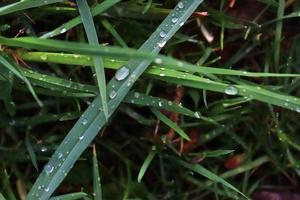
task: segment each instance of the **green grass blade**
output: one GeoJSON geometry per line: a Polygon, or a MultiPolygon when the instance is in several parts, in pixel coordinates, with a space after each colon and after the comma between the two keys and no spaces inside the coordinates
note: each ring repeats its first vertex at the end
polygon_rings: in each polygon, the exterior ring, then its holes
{"type": "Polygon", "coordinates": [[[2,194],[0,192],[0,200],[6,200],[2,194]]]}
{"type": "Polygon", "coordinates": [[[18,68],[8,61],[1,55],[0,56],[0,68],[1,66],[6,68],[23,81],[24,81],[32,95],[39,105],[40,106],[42,107],[43,105],[39,98],[37,96],[31,84],[28,80],[22,73],[18,68]]]}
{"type": "Polygon", "coordinates": [[[145,159],[139,171],[137,181],[140,182],[141,182],[141,181],[145,174],[147,169],[157,153],[157,151],[154,145],[152,148],[152,149],[148,155],[145,159]]]}
{"type": "Polygon", "coordinates": [[[194,164],[191,164],[181,160],[176,160],[177,163],[182,166],[199,174],[213,181],[214,182],[220,183],[226,187],[229,188],[234,191],[240,194],[247,199],[249,199],[246,195],[241,192],[236,188],[232,185],[219,176],[218,176],[205,168],[203,166],[194,164]]]}
{"type": "Polygon", "coordinates": [[[10,4],[9,4],[0,8],[0,16],[3,15],[4,15],[18,11],[26,10],[27,9],[42,6],[51,4],[59,2],[63,2],[63,0],[49,0],[45,1],[41,0],[24,0],[22,1],[17,2],[10,4]]]}
{"type": "Polygon", "coordinates": [[[93,194],[94,200],[102,200],[102,194],[101,179],[100,179],[98,163],[96,149],[95,144],[93,147],[93,194]]]}
{"type": "Polygon", "coordinates": [[[53,197],[48,200],[72,200],[81,199],[88,196],[86,193],[82,192],[76,192],[78,193],[74,193],[62,195],[53,197]]]}
{"type": "MultiPolygon", "coordinates": [[[[80,16],[79,16],[67,22],[53,30],[41,36],[41,38],[50,38],[66,32],[67,31],[81,23],[82,23],[80,16]]],[[[108,9],[117,3],[121,1],[122,0],[107,0],[97,5],[91,9],[92,16],[96,16],[108,9]]]]}
{"type": "MultiPolygon", "coordinates": [[[[281,44],[282,28],[282,24],[283,26],[282,20],[280,21],[278,21],[276,25],[275,37],[274,44],[274,63],[276,72],[280,71],[278,70],[280,59],[280,52],[281,44]]],[[[279,0],[278,6],[277,17],[278,18],[280,18],[284,16],[285,2],[285,0],[279,0]]]]}
{"type": "Polygon", "coordinates": [[[36,158],[36,154],[28,136],[26,136],[25,141],[26,147],[29,154],[29,156],[33,165],[38,172],[38,166],[36,158]]]}
{"type": "Polygon", "coordinates": [[[128,47],[126,43],[122,38],[111,24],[107,19],[103,19],[101,22],[102,24],[111,34],[117,41],[120,45],[122,47],[128,48],[126,47],[128,47]]]}
{"type": "Polygon", "coordinates": [[[190,141],[190,139],[188,135],[175,123],[164,115],[158,110],[153,108],[150,108],[150,109],[155,116],[164,123],[171,128],[176,132],[183,138],[189,141],[190,141]]]}
{"type": "MultiPolygon", "coordinates": [[[[64,178],[71,169],[73,165],[85,149],[86,149],[98,132],[105,125],[105,117],[103,112],[99,112],[100,104],[99,97],[97,97],[91,104],[73,127],[52,156],[48,163],[45,166],[43,171],[40,175],[31,189],[27,197],[27,200],[33,200],[37,197],[43,200],[48,199],[64,178]]],[[[147,52],[146,55],[151,57],[159,52],[163,46],[176,32],[180,28],[180,24],[185,22],[190,16],[202,1],[196,0],[186,2],[181,6],[174,9],[145,43],[141,46],[140,51],[147,52]],[[178,17],[178,21],[174,24],[171,20],[174,15],[178,17]]],[[[122,80],[118,80],[114,78],[110,81],[107,88],[111,97],[108,103],[109,112],[109,116],[114,112],[117,107],[123,100],[137,79],[147,68],[150,64],[152,60],[143,60],[134,58],[126,64],[130,74],[122,80]],[[116,93],[112,97],[111,92],[116,93]]],[[[0,37],[1,42],[4,41],[0,37]]],[[[91,48],[91,45],[86,47],[91,48]]]]}
{"type": "MultiPolygon", "coordinates": [[[[95,27],[94,23],[88,4],[85,0],[76,0],[80,14],[84,27],[88,40],[89,44],[95,45],[99,45],[98,38],[95,27]]],[[[106,89],[106,81],[104,67],[103,61],[101,57],[95,56],[93,58],[94,61],[97,80],[99,91],[100,96],[102,103],[103,108],[102,108],[104,113],[106,117],[107,120],[108,116],[108,113],[106,89]]]]}

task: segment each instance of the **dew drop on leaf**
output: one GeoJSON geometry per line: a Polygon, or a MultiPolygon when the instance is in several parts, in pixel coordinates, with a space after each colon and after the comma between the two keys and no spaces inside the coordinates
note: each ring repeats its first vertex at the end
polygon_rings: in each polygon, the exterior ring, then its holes
{"type": "Polygon", "coordinates": [[[47,174],[51,174],[53,171],[54,167],[49,164],[46,164],[44,167],[45,173],[47,174]]]}
{"type": "Polygon", "coordinates": [[[115,76],[116,80],[120,81],[125,79],[129,74],[129,69],[127,67],[123,66],[119,69],[118,69],[116,73],[115,72],[115,76]]]}
{"type": "Polygon", "coordinates": [[[88,124],[88,120],[85,118],[83,119],[82,120],[81,124],[85,126],[86,125],[88,124]]]}
{"type": "Polygon", "coordinates": [[[113,90],[109,93],[109,97],[112,99],[116,97],[117,93],[113,90]]]}
{"type": "Polygon", "coordinates": [[[238,89],[236,87],[232,86],[228,86],[227,88],[226,86],[225,93],[225,94],[230,95],[237,95],[238,93],[238,89]]]}

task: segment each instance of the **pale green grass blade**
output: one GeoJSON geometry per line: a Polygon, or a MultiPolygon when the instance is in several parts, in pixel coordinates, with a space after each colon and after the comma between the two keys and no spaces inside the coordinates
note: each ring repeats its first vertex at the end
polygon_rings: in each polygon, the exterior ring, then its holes
{"type": "MultiPolygon", "coordinates": [[[[173,59],[171,66],[167,64],[164,65],[160,64],[161,68],[176,69],[176,70],[194,72],[211,74],[222,75],[238,76],[251,77],[300,77],[300,74],[271,73],[259,72],[253,72],[237,70],[228,69],[224,69],[217,67],[209,67],[193,65],[185,63],[181,63],[181,67],[174,67],[174,63],[180,62],[179,60],[173,59]]],[[[66,54],[68,53],[63,54],[59,53],[43,52],[26,52],[20,55],[24,60],[41,62],[45,62],[44,58],[46,57],[47,62],[63,64],[78,65],[93,66],[91,59],[91,57],[82,55],[74,54],[66,54]]],[[[113,69],[118,69],[122,65],[124,65],[126,61],[104,58],[104,64],[106,68],[113,69]]],[[[151,67],[149,70],[155,68],[151,67]]],[[[145,72],[148,73],[148,70],[145,72]]]]}
{"type": "Polygon", "coordinates": [[[148,155],[145,159],[139,171],[137,181],[140,182],[141,182],[141,181],[145,174],[150,164],[154,158],[157,153],[156,147],[154,146],[153,146],[151,151],[150,151],[148,155]]]}
{"type": "MultiPolygon", "coordinates": [[[[83,23],[84,27],[88,40],[89,44],[94,45],[99,45],[98,38],[95,27],[94,23],[88,4],[85,0],[76,0],[81,18],[83,23]]],[[[93,58],[95,67],[96,75],[99,91],[100,96],[102,103],[103,108],[102,109],[107,119],[108,117],[107,96],[106,91],[106,81],[104,67],[103,61],[101,57],[95,56],[93,58]]]]}
{"type": "Polygon", "coordinates": [[[167,117],[160,112],[159,110],[152,108],[150,108],[150,109],[155,116],[164,123],[172,129],[177,133],[183,138],[189,141],[190,141],[190,139],[188,135],[175,123],[167,117]]]}
{"type": "Polygon", "coordinates": [[[49,200],[69,200],[84,199],[82,198],[89,196],[86,193],[82,192],[76,192],[78,193],[74,193],[62,195],[50,198],[49,200]]]}
{"type": "MultiPolygon", "coordinates": [[[[81,23],[82,23],[80,16],[79,16],[67,22],[53,30],[41,36],[41,38],[50,38],[66,32],[67,31],[81,23]]],[[[92,16],[96,16],[108,9],[117,3],[121,1],[122,0],[105,0],[105,1],[97,5],[91,9],[92,16]]]]}
{"type": "Polygon", "coordinates": [[[102,200],[102,192],[101,181],[99,171],[97,155],[96,150],[95,144],[93,147],[93,194],[94,200],[102,200]]]}
{"type": "MultiPolygon", "coordinates": [[[[64,178],[71,169],[73,165],[82,153],[105,124],[105,117],[103,112],[99,112],[97,108],[101,107],[98,96],[92,103],[81,117],[76,123],[57,149],[49,161],[45,166],[43,171],[31,189],[27,197],[27,200],[32,200],[37,197],[43,200],[48,199],[64,178]]],[[[174,9],[157,29],[143,45],[140,49],[141,51],[152,52],[150,55],[154,55],[158,53],[166,42],[173,36],[180,27],[180,23],[185,22],[190,16],[202,1],[196,0],[182,3],[174,9]],[[179,18],[175,25],[171,20],[174,15],[179,18]]],[[[107,88],[109,92],[110,100],[108,103],[109,112],[109,116],[111,115],[123,100],[139,76],[144,72],[151,62],[150,60],[133,59],[128,62],[126,66],[131,74],[122,75],[123,79],[119,75],[120,72],[110,81],[107,88]],[[110,95],[113,91],[114,95],[110,95]]]]}
{"type": "Polygon", "coordinates": [[[0,192],[0,200],[6,200],[2,194],[0,192]]]}
{"type": "Polygon", "coordinates": [[[242,195],[244,198],[249,199],[246,195],[241,192],[236,188],[232,185],[219,176],[213,173],[202,166],[200,165],[195,164],[191,164],[181,160],[176,160],[177,163],[182,166],[199,174],[215,182],[220,183],[226,187],[227,187],[236,192],[242,195]]]}
{"type": "Polygon", "coordinates": [[[34,98],[41,107],[43,106],[42,102],[40,100],[37,96],[31,84],[28,80],[22,73],[18,68],[8,61],[2,56],[0,54],[0,67],[4,67],[6,68],[23,81],[26,85],[34,98]]]}
{"type": "Polygon", "coordinates": [[[63,2],[63,0],[45,0],[47,1],[39,0],[25,0],[21,1],[6,5],[7,6],[0,7],[0,16],[3,15],[5,15],[14,12],[24,10],[31,8],[42,6],[59,2],[63,2]]]}

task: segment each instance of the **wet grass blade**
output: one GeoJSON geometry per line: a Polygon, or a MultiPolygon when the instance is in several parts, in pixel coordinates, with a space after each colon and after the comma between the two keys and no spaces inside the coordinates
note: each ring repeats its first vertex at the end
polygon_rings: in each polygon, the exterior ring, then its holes
{"type": "Polygon", "coordinates": [[[150,108],[150,109],[155,116],[164,123],[176,132],[183,138],[189,141],[190,141],[190,139],[188,135],[175,123],[166,116],[164,115],[158,110],[154,108],[150,108]]]}
{"type": "Polygon", "coordinates": [[[94,200],[102,200],[102,194],[101,179],[100,179],[98,163],[96,149],[95,145],[93,145],[93,194],[94,200]]]}
{"type": "MultiPolygon", "coordinates": [[[[94,23],[88,4],[86,0],[76,0],[81,18],[83,23],[84,27],[88,40],[89,44],[95,45],[95,46],[99,45],[98,38],[95,27],[94,23]]],[[[95,67],[97,81],[99,90],[100,98],[101,99],[103,108],[102,108],[106,118],[107,120],[108,116],[107,98],[106,91],[106,81],[104,67],[103,61],[101,57],[99,56],[94,56],[93,59],[95,67]]]]}
{"type": "Polygon", "coordinates": [[[45,1],[39,0],[25,0],[21,1],[6,5],[7,6],[0,7],[0,16],[3,15],[4,15],[18,11],[25,10],[31,8],[47,5],[59,2],[63,2],[63,0],[49,0],[45,1]]]}
{"type": "MultiPolygon", "coordinates": [[[[82,23],[80,16],[78,16],[60,26],[53,30],[41,36],[41,38],[49,38],[54,37],[60,34],[64,33],[74,27],[82,23]]],[[[107,0],[99,4],[96,4],[91,10],[92,16],[96,16],[108,9],[117,3],[121,1],[122,0],[107,0]]]]}
{"type": "MultiPolygon", "coordinates": [[[[90,105],[73,127],[56,150],[49,161],[45,166],[43,171],[40,175],[31,189],[27,197],[27,200],[32,200],[38,197],[42,200],[48,199],[63,180],[81,154],[88,146],[97,134],[105,124],[105,117],[103,112],[99,112],[100,104],[100,99],[98,96],[90,105]]],[[[177,6],[168,16],[150,37],[141,47],[140,51],[149,53],[143,54],[151,57],[155,56],[161,49],[164,45],[176,32],[180,28],[180,24],[186,21],[202,1],[196,0],[192,0],[184,3],[180,2],[180,6],[177,6]],[[172,19],[175,15],[178,19],[176,23],[172,23],[172,19]]],[[[147,68],[150,64],[152,60],[137,59],[129,60],[126,66],[127,69],[124,69],[115,76],[109,83],[107,88],[110,98],[108,103],[109,113],[109,117],[113,113],[126,96],[134,83],[147,68]],[[123,72],[128,70],[129,73],[124,76],[123,72]]]]}
{"type": "Polygon", "coordinates": [[[78,193],[74,193],[62,195],[50,198],[49,200],[69,200],[84,199],[82,198],[89,196],[86,193],[82,192],[76,192],[78,193]]]}
{"type": "Polygon", "coordinates": [[[149,166],[152,161],[157,153],[157,151],[154,145],[152,148],[152,149],[148,155],[145,159],[139,171],[137,181],[140,182],[141,182],[142,178],[143,178],[145,173],[149,166]]]}

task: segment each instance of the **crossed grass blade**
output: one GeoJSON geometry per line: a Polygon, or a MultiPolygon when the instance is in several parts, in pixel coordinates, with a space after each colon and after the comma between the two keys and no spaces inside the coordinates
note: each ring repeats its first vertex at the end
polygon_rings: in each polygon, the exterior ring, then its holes
{"type": "MultiPolygon", "coordinates": [[[[43,171],[38,178],[27,196],[27,200],[30,200],[40,198],[41,200],[48,199],[65,177],[81,154],[88,146],[105,123],[105,117],[103,112],[99,112],[97,108],[101,108],[99,97],[97,97],[73,127],[51,158],[45,166],[43,171]]],[[[175,33],[180,27],[180,23],[185,22],[202,1],[194,0],[189,2],[185,1],[181,2],[168,16],[150,37],[142,46],[139,50],[147,52],[153,52],[147,54],[157,54],[163,46],[175,33]],[[172,18],[174,15],[178,17],[178,21],[176,23],[172,23],[172,18]]],[[[128,62],[126,66],[130,73],[126,79],[127,80],[113,79],[108,83],[108,91],[110,95],[113,90],[115,94],[113,96],[109,95],[111,99],[108,103],[109,111],[109,116],[112,114],[125,97],[134,83],[140,75],[144,72],[151,62],[151,60],[132,59],[128,62]]]]}
{"type": "MultiPolygon", "coordinates": [[[[95,27],[94,23],[88,4],[85,0],[76,0],[80,14],[84,27],[88,40],[89,44],[95,45],[99,45],[98,38],[95,27]]],[[[96,72],[97,85],[98,85],[99,92],[100,98],[102,102],[103,108],[102,108],[106,118],[107,120],[108,116],[107,98],[106,89],[106,81],[104,67],[103,61],[101,57],[99,56],[94,56],[93,58],[94,64],[94,68],[96,72]]]]}

